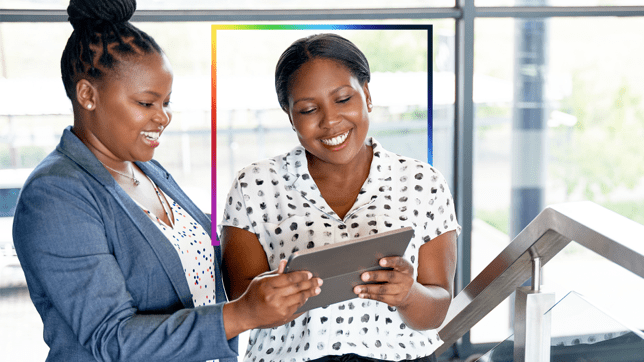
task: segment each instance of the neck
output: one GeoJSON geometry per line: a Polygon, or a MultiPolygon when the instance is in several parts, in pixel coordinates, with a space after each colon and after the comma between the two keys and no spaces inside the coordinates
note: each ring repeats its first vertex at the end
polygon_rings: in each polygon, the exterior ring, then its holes
{"type": "Polygon", "coordinates": [[[364,144],[359,153],[350,163],[338,165],[325,162],[319,159],[308,152],[306,154],[309,172],[314,180],[330,182],[336,184],[352,184],[359,180],[361,185],[368,177],[373,156],[373,151],[372,146],[364,144]]]}
{"type": "Polygon", "coordinates": [[[71,130],[95,156],[102,164],[114,170],[127,174],[131,174],[131,162],[121,160],[116,157],[108,150],[103,147],[100,148],[95,146],[95,144],[102,144],[95,139],[96,138],[91,132],[87,132],[83,126],[75,122],[75,123],[71,130]]]}

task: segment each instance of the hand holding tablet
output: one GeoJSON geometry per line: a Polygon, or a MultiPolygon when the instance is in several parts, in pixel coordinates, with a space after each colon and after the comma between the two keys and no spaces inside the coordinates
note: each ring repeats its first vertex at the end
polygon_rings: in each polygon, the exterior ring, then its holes
{"type": "Polygon", "coordinates": [[[406,227],[400,229],[306,250],[296,252],[291,255],[285,270],[286,273],[296,271],[306,270],[311,272],[313,276],[323,279],[324,283],[320,294],[309,298],[305,304],[297,310],[297,313],[358,297],[353,290],[358,285],[369,283],[361,280],[361,275],[368,271],[388,269],[379,265],[380,258],[403,255],[414,233],[412,227],[406,227]]]}

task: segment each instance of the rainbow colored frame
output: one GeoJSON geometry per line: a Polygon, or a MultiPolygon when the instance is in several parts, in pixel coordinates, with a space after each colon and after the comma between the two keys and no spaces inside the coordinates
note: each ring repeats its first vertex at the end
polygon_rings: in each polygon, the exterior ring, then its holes
{"type": "MultiPolygon", "coordinates": [[[[211,137],[211,176],[212,190],[211,194],[212,200],[212,230],[216,232],[217,204],[216,200],[217,184],[216,176],[217,154],[217,143],[216,139],[217,117],[217,32],[224,30],[271,30],[275,31],[284,30],[325,30],[329,31],[344,30],[412,30],[427,31],[428,72],[427,106],[427,162],[433,164],[433,149],[432,145],[433,131],[433,121],[432,117],[433,105],[432,72],[433,66],[432,55],[433,33],[431,24],[385,25],[323,25],[297,24],[267,25],[242,24],[238,25],[211,25],[211,124],[212,130],[211,137]]],[[[213,237],[213,245],[219,245],[218,237],[213,237]]]]}

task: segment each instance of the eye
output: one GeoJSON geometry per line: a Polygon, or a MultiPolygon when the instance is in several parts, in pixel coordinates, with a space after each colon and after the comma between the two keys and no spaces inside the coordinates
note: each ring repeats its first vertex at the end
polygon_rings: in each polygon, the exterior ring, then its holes
{"type": "Polygon", "coordinates": [[[142,106],[148,108],[152,106],[153,104],[154,103],[142,102],[137,102],[142,106]]]}
{"type": "Polygon", "coordinates": [[[345,103],[349,101],[352,97],[350,96],[347,97],[339,100],[338,99],[337,103],[345,103]]]}
{"type": "Polygon", "coordinates": [[[298,112],[301,114],[310,114],[314,112],[315,110],[315,108],[306,108],[298,112]]]}
{"type": "Polygon", "coordinates": [[[171,101],[168,101],[163,103],[164,107],[169,107],[171,103],[171,101]]]}

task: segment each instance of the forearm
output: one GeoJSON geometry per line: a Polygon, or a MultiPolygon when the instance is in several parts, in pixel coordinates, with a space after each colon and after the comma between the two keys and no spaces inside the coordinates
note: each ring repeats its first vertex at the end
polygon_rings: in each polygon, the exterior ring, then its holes
{"type": "Polygon", "coordinates": [[[222,308],[222,304],[183,309],[171,314],[155,314],[147,315],[135,314],[130,318],[121,322],[119,326],[96,334],[94,339],[89,345],[95,356],[100,355],[102,359],[107,360],[148,361],[153,360],[160,361],[181,359],[198,360],[233,358],[237,356],[237,342],[225,337],[222,308]]]}
{"type": "Polygon", "coordinates": [[[415,281],[405,301],[397,307],[397,311],[407,326],[415,330],[425,330],[438,328],[442,323],[447,313],[448,308],[451,302],[451,297],[447,290],[441,287],[433,285],[423,285],[415,281]]]}

